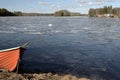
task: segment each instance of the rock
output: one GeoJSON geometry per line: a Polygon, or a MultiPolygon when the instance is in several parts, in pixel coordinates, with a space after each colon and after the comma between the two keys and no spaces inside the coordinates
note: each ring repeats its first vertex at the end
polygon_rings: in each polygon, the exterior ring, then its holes
{"type": "Polygon", "coordinates": [[[33,77],[37,77],[39,75],[37,74],[33,74],[33,77]]]}
{"type": "Polygon", "coordinates": [[[35,74],[37,73],[33,74],[26,73],[24,74],[18,74],[14,73],[10,73],[8,74],[0,74],[0,80],[8,80],[9,78],[14,78],[19,77],[20,80],[90,80],[91,79],[83,78],[79,78],[79,79],[75,76],[69,75],[61,75],[49,73],[45,73],[35,74]],[[14,77],[13,74],[15,75],[14,77]],[[10,76],[12,75],[12,77],[10,76]]]}
{"type": "Polygon", "coordinates": [[[46,75],[42,74],[39,74],[38,79],[43,80],[46,78],[46,75]]]}
{"type": "Polygon", "coordinates": [[[75,76],[67,75],[66,76],[62,76],[64,77],[60,80],[78,80],[75,76]]]}
{"type": "Polygon", "coordinates": [[[47,75],[48,77],[52,76],[52,73],[48,73],[47,75]]]}
{"type": "Polygon", "coordinates": [[[73,76],[72,79],[73,80],[78,80],[77,77],[73,76]]]}
{"type": "Polygon", "coordinates": [[[53,75],[51,79],[54,80],[61,80],[61,76],[58,75],[58,74],[54,74],[56,75],[53,75]]]}
{"type": "Polygon", "coordinates": [[[81,78],[79,79],[77,80],[89,80],[91,79],[83,78],[81,78]]]}

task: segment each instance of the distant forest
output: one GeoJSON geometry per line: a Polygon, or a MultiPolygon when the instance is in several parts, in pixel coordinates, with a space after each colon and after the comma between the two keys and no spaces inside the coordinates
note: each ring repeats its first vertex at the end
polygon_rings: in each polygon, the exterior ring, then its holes
{"type": "Polygon", "coordinates": [[[98,15],[110,14],[114,14],[112,15],[116,16],[120,18],[120,8],[114,8],[111,6],[105,6],[103,8],[99,8],[93,9],[92,7],[89,11],[89,15],[90,17],[94,17],[98,15]]]}
{"type": "Polygon", "coordinates": [[[66,10],[63,10],[57,11],[54,13],[25,13],[18,11],[13,11],[15,12],[8,11],[8,10],[4,8],[0,8],[0,16],[83,16],[84,14],[83,15],[77,12],[70,12],[66,10]]]}
{"type": "Polygon", "coordinates": [[[46,14],[34,13],[23,13],[19,11],[13,11],[15,12],[8,11],[8,10],[4,8],[0,8],[0,16],[53,16],[55,14],[51,13],[47,14],[46,12],[46,14]]]}
{"type": "Polygon", "coordinates": [[[22,16],[22,13],[18,11],[18,12],[13,11],[15,12],[11,12],[4,8],[0,8],[0,16],[22,16]]]}

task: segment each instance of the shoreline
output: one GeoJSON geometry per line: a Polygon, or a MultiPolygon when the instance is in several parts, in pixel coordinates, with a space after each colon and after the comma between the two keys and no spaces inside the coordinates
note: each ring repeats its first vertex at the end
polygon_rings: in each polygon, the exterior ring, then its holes
{"type": "Polygon", "coordinates": [[[0,72],[0,80],[5,80],[3,79],[10,80],[16,79],[21,80],[90,80],[90,79],[83,77],[78,78],[78,77],[68,74],[61,74],[63,75],[58,74],[46,73],[22,73],[8,72],[0,72]]]}

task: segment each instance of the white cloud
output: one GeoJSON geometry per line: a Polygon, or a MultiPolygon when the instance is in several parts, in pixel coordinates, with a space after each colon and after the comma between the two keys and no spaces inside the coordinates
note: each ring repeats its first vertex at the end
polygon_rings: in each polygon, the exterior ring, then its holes
{"type": "Polygon", "coordinates": [[[107,0],[107,2],[115,2],[115,0],[107,0]]]}
{"type": "Polygon", "coordinates": [[[87,4],[92,5],[99,5],[105,3],[101,1],[102,2],[90,2],[87,4]]]}
{"type": "Polygon", "coordinates": [[[49,5],[49,3],[47,2],[41,2],[43,1],[39,2],[39,5],[49,5]]]}
{"type": "Polygon", "coordinates": [[[70,4],[62,6],[63,8],[74,9],[78,8],[80,6],[77,5],[70,4]]]}
{"type": "Polygon", "coordinates": [[[115,2],[115,0],[96,0],[95,2],[105,3],[108,2],[115,2]]]}
{"type": "Polygon", "coordinates": [[[95,5],[99,5],[110,2],[115,2],[115,0],[89,0],[91,1],[87,0],[74,0],[80,4],[80,6],[88,6],[95,5]]]}
{"type": "Polygon", "coordinates": [[[83,3],[87,3],[87,1],[83,0],[75,0],[76,2],[83,3]]]}
{"type": "Polygon", "coordinates": [[[81,4],[78,6],[82,7],[87,6],[87,4],[81,4]]]}
{"type": "Polygon", "coordinates": [[[86,2],[88,3],[83,3],[79,5],[81,7],[86,6],[99,5],[103,4],[103,2],[86,2]]]}

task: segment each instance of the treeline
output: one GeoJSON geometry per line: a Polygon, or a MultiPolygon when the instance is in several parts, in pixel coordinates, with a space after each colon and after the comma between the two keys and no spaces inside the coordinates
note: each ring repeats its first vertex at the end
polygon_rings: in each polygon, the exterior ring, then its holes
{"type": "Polygon", "coordinates": [[[3,8],[0,8],[0,16],[83,16],[83,15],[77,12],[70,12],[67,10],[61,10],[57,11],[54,13],[23,13],[19,11],[15,12],[17,11],[12,12],[7,10],[8,9],[3,8]]]}
{"type": "Polygon", "coordinates": [[[120,19],[120,8],[114,8],[113,10],[113,14],[119,17],[120,19]]]}
{"type": "Polygon", "coordinates": [[[20,12],[11,12],[4,8],[0,8],[0,16],[21,16],[23,14],[20,12]]]}
{"type": "Polygon", "coordinates": [[[22,13],[22,16],[53,16],[55,14],[53,13],[48,13],[50,14],[44,13],[22,13]]]}
{"type": "Polygon", "coordinates": [[[54,16],[54,13],[48,13],[50,14],[44,13],[45,14],[39,13],[23,13],[19,11],[13,11],[15,12],[8,11],[8,10],[4,8],[0,8],[0,16],[54,16]]]}
{"type": "Polygon", "coordinates": [[[112,14],[112,6],[104,6],[104,8],[99,8],[93,9],[92,7],[89,11],[89,16],[93,17],[98,15],[99,14],[112,14]]]}
{"type": "Polygon", "coordinates": [[[120,17],[120,8],[112,8],[112,6],[105,6],[103,8],[99,8],[93,9],[92,7],[89,11],[89,15],[90,17],[94,17],[98,15],[110,14],[114,14],[112,15],[120,17]]]}
{"type": "Polygon", "coordinates": [[[60,11],[56,11],[54,15],[55,16],[80,16],[82,15],[78,12],[71,12],[67,10],[58,10],[60,11]]]}

